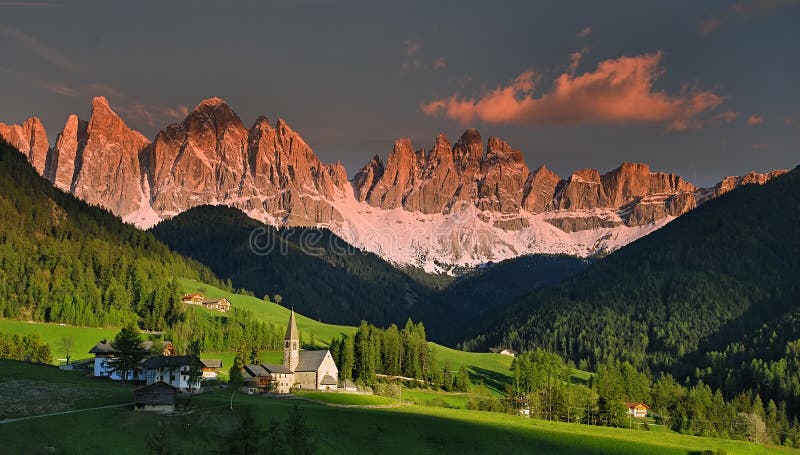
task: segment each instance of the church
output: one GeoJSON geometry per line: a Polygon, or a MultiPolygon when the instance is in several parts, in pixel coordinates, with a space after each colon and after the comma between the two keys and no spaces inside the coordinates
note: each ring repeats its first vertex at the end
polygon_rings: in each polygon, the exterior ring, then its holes
{"type": "Polygon", "coordinates": [[[338,382],[338,369],[329,350],[301,350],[298,330],[296,324],[294,311],[292,309],[284,339],[282,365],[263,364],[245,365],[243,374],[249,393],[271,392],[276,393],[288,393],[293,388],[304,390],[336,390],[338,382]]]}

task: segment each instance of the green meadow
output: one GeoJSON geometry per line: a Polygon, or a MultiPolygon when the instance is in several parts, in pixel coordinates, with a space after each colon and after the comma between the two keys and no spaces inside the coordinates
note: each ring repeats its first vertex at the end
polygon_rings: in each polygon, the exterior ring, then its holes
{"type": "Polygon", "coordinates": [[[45,324],[3,319],[0,319],[0,331],[8,333],[25,334],[39,334],[43,341],[50,345],[54,361],[58,364],[60,360],[65,359],[65,353],[61,346],[60,340],[65,337],[72,338],[73,344],[71,359],[75,360],[92,357],[88,352],[97,342],[104,338],[111,339],[118,333],[118,328],[97,328],[79,327],[55,324],[45,324]]]}
{"type": "MultiPolygon", "coordinates": [[[[95,453],[140,454],[145,452],[145,438],[166,427],[170,446],[182,453],[206,453],[221,447],[224,436],[238,424],[237,411],[248,407],[259,424],[266,426],[271,419],[284,419],[295,405],[299,407],[312,431],[319,454],[359,453],[408,454],[462,453],[467,454],[508,453],[564,454],[747,454],[794,453],[790,451],[738,441],[685,436],[673,433],[638,431],[542,421],[509,415],[457,409],[411,405],[388,408],[368,408],[333,406],[319,402],[333,399],[311,395],[316,401],[235,395],[233,414],[228,408],[229,392],[220,391],[197,395],[192,400],[193,412],[176,415],[160,415],[133,411],[127,406],[101,409],[0,423],[0,453],[95,453]]],[[[7,389],[9,384],[23,380],[34,393],[27,397],[30,407],[52,401],[55,385],[71,387],[84,393],[92,391],[99,397],[94,401],[71,403],[67,408],[72,410],[130,400],[132,390],[125,385],[84,378],[46,366],[38,366],[10,361],[0,361],[0,391],[7,389]]],[[[363,397],[355,396],[353,404],[364,404],[363,397]]],[[[404,400],[410,391],[404,391],[404,400]]]]}

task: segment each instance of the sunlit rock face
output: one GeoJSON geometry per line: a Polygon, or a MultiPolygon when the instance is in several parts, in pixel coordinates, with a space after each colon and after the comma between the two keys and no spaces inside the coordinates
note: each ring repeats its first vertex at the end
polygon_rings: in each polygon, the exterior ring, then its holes
{"type": "Polygon", "coordinates": [[[23,153],[37,171],[57,187],[93,204],[102,206],[143,229],[200,204],[222,204],[239,208],[253,218],[278,226],[325,226],[355,246],[373,252],[397,264],[417,266],[432,272],[451,270],[533,253],[568,254],[585,257],[614,250],[656,229],[710,199],[747,184],[762,184],[786,171],[728,177],[712,188],[698,188],[675,174],[652,172],[646,164],[626,163],[602,175],[596,169],[581,169],[563,179],[542,165],[531,172],[521,152],[499,137],[484,139],[476,129],[467,129],[454,144],[443,132],[435,137],[429,148],[415,149],[409,138],[396,139],[385,160],[377,154],[349,180],[343,165],[322,163],[303,138],[282,119],[272,124],[262,115],[248,129],[227,103],[217,97],[201,101],[182,122],[165,126],[152,141],[128,127],[101,96],[94,99],[88,122],[70,114],[51,148],[42,122],[33,117],[21,125],[0,124],[0,135],[23,153]]]}

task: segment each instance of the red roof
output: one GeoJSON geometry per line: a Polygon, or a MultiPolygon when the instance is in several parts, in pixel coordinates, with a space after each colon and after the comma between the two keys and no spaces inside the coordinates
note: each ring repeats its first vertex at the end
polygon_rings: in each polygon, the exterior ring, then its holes
{"type": "Polygon", "coordinates": [[[651,409],[645,403],[639,402],[627,402],[629,403],[625,403],[625,406],[630,409],[633,409],[639,406],[641,406],[647,409],[651,409]]]}

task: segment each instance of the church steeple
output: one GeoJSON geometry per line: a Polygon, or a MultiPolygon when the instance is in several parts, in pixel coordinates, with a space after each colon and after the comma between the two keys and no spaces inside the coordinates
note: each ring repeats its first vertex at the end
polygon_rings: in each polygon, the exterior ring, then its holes
{"type": "Polygon", "coordinates": [[[294,371],[299,361],[299,333],[297,329],[294,312],[292,309],[290,316],[284,340],[283,365],[290,370],[294,371]]]}

